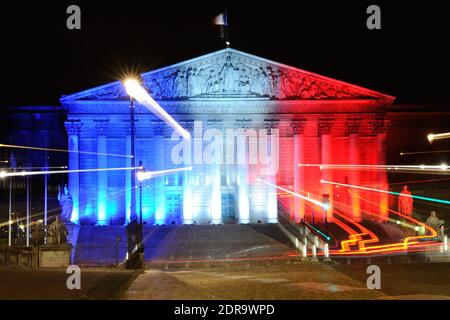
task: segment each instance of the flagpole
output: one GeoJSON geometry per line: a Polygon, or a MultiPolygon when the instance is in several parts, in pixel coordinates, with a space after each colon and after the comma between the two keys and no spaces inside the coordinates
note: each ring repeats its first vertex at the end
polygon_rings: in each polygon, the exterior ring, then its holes
{"type": "Polygon", "coordinates": [[[8,246],[11,246],[12,244],[12,220],[11,222],[12,214],[12,177],[10,177],[9,180],[9,210],[8,229],[8,246]]]}

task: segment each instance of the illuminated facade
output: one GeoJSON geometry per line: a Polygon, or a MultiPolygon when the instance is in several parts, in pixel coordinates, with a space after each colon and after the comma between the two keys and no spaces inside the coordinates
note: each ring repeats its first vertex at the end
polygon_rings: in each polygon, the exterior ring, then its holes
{"type": "MultiPolygon", "coordinates": [[[[193,171],[159,177],[144,181],[142,188],[142,202],[143,218],[148,224],[187,223],[276,223],[280,205],[297,221],[303,218],[310,220],[314,211],[315,219],[324,218],[324,213],[303,199],[286,197],[274,188],[257,180],[262,177],[267,181],[320,201],[328,198],[329,206],[326,215],[330,221],[336,209],[356,220],[369,217],[366,213],[375,213],[377,219],[386,219],[388,206],[387,195],[380,193],[368,193],[367,197],[381,206],[370,207],[360,201],[358,190],[352,192],[329,184],[321,184],[322,180],[387,189],[386,171],[331,170],[313,166],[300,166],[296,164],[385,164],[385,139],[389,124],[385,117],[385,108],[394,101],[393,97],[228,48],[141,75],[144,85],[153,97],[174,119],[191,132],[192,140],[186,144],[172,137],[173,130],[142,106],[136,104],[136,163],[141,160],[145,169],[150,171],[175,168],[192,165],[193,171]],[[222,142],[220,152],[210,152],[209,146],[219,136],[222,142]]],[[[76,151],[69,154],[69,169],[130,167],[131,138],[130,133],[129,99],[121,83],[116,82],[60,98],[68,113],[66,124],[69,150],[76,151]]],[[[130,219],[131,183],[131,171],[74,172],[69,174],[69,189],[75,201],[72,220],[85,224],[123,224],[130,219]]],[[[139,190],[135,189],[137,200],[137,214],[140,208],[139,190]]]]}

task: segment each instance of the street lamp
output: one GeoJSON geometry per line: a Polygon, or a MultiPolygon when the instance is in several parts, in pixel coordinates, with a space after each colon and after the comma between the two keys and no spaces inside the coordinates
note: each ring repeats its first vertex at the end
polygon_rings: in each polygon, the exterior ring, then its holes
{"type": "Polygon", "coordinates": [[[135,105],[134,107],[135,90],[132,90],[133,86],[138,81],[131,79],[127,79],[124,84],[127,92],[130,97],[130,138],[131,142],[130,151],[132,172],[131,173],[131,184],[130,215],[130,219],[136,218],[136,193],[135,195],[136,181],[135,160],[135,105]]]}
{"type": "MultiPolygon", "coordinates": [[[[142,179],[138,178],[139,182],[139,186],[140,198],[139,197],[140,203],[140,219],[139,217],[140,225],[140,231],[139,240],[142,251],[144,249],[143,238],[143,221],[142,202],[142,179]]],[[[143,172],[145,171],[142,161],[139,161],[139,172],[143,172]]],[[[139,178],[139,174],[138,172],[138,176],[139,178]]]]}

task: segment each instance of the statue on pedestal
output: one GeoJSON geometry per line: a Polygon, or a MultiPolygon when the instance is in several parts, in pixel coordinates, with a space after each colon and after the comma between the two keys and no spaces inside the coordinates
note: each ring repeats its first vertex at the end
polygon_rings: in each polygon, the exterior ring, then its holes
{"type": "Polygon", "coordinates": [[[67,186],[68,185],[65,185],[62,193],[59,187],[58,199],[61,209],[61,217],[62,221],[66,222],[70,221],[73,208],[73,200],[72,196],[69,192],[67,186]]]}
{"type": "Polygon", "coordinates": [[[398,210],[400,213],[410,217],[412,216],[413,208],[413,198],[411,193],[408,189],[408,185],[404,185],[402,191],[399,196],[398,203],[398,210]]]}

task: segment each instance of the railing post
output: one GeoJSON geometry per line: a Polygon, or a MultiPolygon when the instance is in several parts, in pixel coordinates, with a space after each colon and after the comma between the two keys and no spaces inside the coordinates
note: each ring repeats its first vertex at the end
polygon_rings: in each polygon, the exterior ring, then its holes
{"type": "Polygon", "coordinates": [[[444,235],[444,252],[448,252],[448,236],[446,235],[444,235]]]}
{"type": "Polygon", "coordinates": [[[324,246],[324,261],[330,261],[329,254],[329,246],[327,242],[324,246]]]}
{"type": "Polygon", "coordinates": [[[317,249],[316,245],[313,245],[312,248],[312,260],[316,261],[317,259],[317,249]]]}

